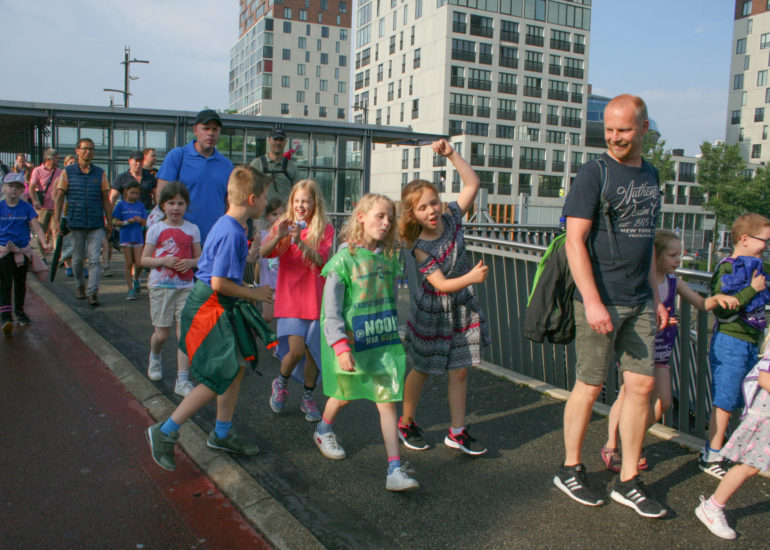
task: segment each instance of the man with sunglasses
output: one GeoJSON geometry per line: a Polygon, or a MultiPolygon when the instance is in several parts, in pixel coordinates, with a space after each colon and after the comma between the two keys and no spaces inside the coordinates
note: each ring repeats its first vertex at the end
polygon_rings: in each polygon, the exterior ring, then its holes
{"type": "Polygon", "coordinates": [[[288,199],[292,186],[302,178],[295,163],[284,154],[288,140],[283,128],[275,127],[271,131],[267,140],[268,152],[252,161],[251,166],[260,172],[273,178],[274,182],[269,186],[267,198],[268,202],[276,198],[282,200],[285,204],[288,199]]]}
{"type": "Polygon", "coordinates": [[[65,199],[68,204],[67,216],[74,246],[72,258],[73,273],[77,281],[76,298],[81,299],[87,298],[91,306],[99,306],[98,293],[101,270],[101,250],[103,238],[111,232],[111,217],[110,188],[106,173],[103,169],[92,164],[95,151],[95,143],[89,138],[82,138],[77,142],[76,151],[78,162],[65,167],[56,184],[57,193],[55,200],[53,227],[54,241],[60,230],[61,216],[65,199]],[[87,290],[84,276],[84,256],[87,252],[89,261],[88,282],[87,290]]]}

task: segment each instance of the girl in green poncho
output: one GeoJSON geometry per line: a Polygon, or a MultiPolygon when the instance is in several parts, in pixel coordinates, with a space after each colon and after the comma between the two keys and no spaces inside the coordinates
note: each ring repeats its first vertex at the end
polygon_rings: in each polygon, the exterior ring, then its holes
{"type": "Polygon", "coordinates": [[[313,438],[322,454],[331,459],[343,459],[346,455],[332,430],[332,424],[341,408],[354,399],[368,399],[376,403],[388,458],[387,490],[402,491],[419,488],[418,482],[410,477],[400,461],[395,402],[402,400],[405,365],[405,356],[398,332],[396,305],[395,280],[399,265],[394,252],[395,226],[394,221],[395,205],[388,197],[369,193],[360,200],[341,233],[342,244],[339,251],[325,266],[322,273],[326,278],[321,316],[322,333],[321,350],[324,393],[329,397],[313,438]]]}

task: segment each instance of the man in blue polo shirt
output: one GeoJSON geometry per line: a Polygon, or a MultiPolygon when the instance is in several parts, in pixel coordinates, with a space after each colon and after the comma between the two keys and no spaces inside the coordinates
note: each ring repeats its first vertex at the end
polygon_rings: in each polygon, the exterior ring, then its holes
{"type": "Polygon", "coordinates": [[[226,201],[227,183],[233,166],[232,162],[217,151],[216,146],[219,141],[222,125],[219,115],[213,110],[207,109],[198,113],[195,120],[193,131],[196,139],[184,146],[172,149],[166,156],[158,174],[157,197],[159,198],[164,186],[170,181],[180,181],[187,187],[190,195],[190,203],[184,217],[199,227],[202,245],[215,221],[223,215],[226,209],[226,201]]]}

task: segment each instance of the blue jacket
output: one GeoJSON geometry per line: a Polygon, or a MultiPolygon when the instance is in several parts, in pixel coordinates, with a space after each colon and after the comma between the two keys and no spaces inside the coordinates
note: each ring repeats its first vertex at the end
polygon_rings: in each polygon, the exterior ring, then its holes
{"type": "Polygon", "coordinates": [[[78,163],[65,167],[68,180],[67,198],[68,202],[67,216],[70,228],[75,229],[97,229],[104,227],[104,218],[102,184],[104,171],[100,167],[92,165],[88,174],[83,173],[78,163]]]}

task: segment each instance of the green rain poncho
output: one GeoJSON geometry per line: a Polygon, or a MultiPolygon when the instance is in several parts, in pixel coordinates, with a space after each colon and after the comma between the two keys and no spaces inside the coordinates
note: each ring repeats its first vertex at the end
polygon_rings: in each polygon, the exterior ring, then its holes
{"type": "Polygon", "coordinates": [[[321,275],[327,277],[327,285],[344,285],[344,301],[340,304],[333,304],[335,288],[324,289],[324,302],[321,313],[321,351],[324,394],[342,400],[367,399],[377,402],[402,401],[405,366],[405,354],[399,335],[394,284],[399,268],[397,259],[357,247],[354,254],[345,246],[325,265],[321,275]],[[344,321],[344,328],[355,362],[355,373],[341,370],[334,350],[329,346],[345,336],[333,329],[334,319],[344,321]],[[327,342],[327,338],[333,338],[332,342],[327,342]]]}

